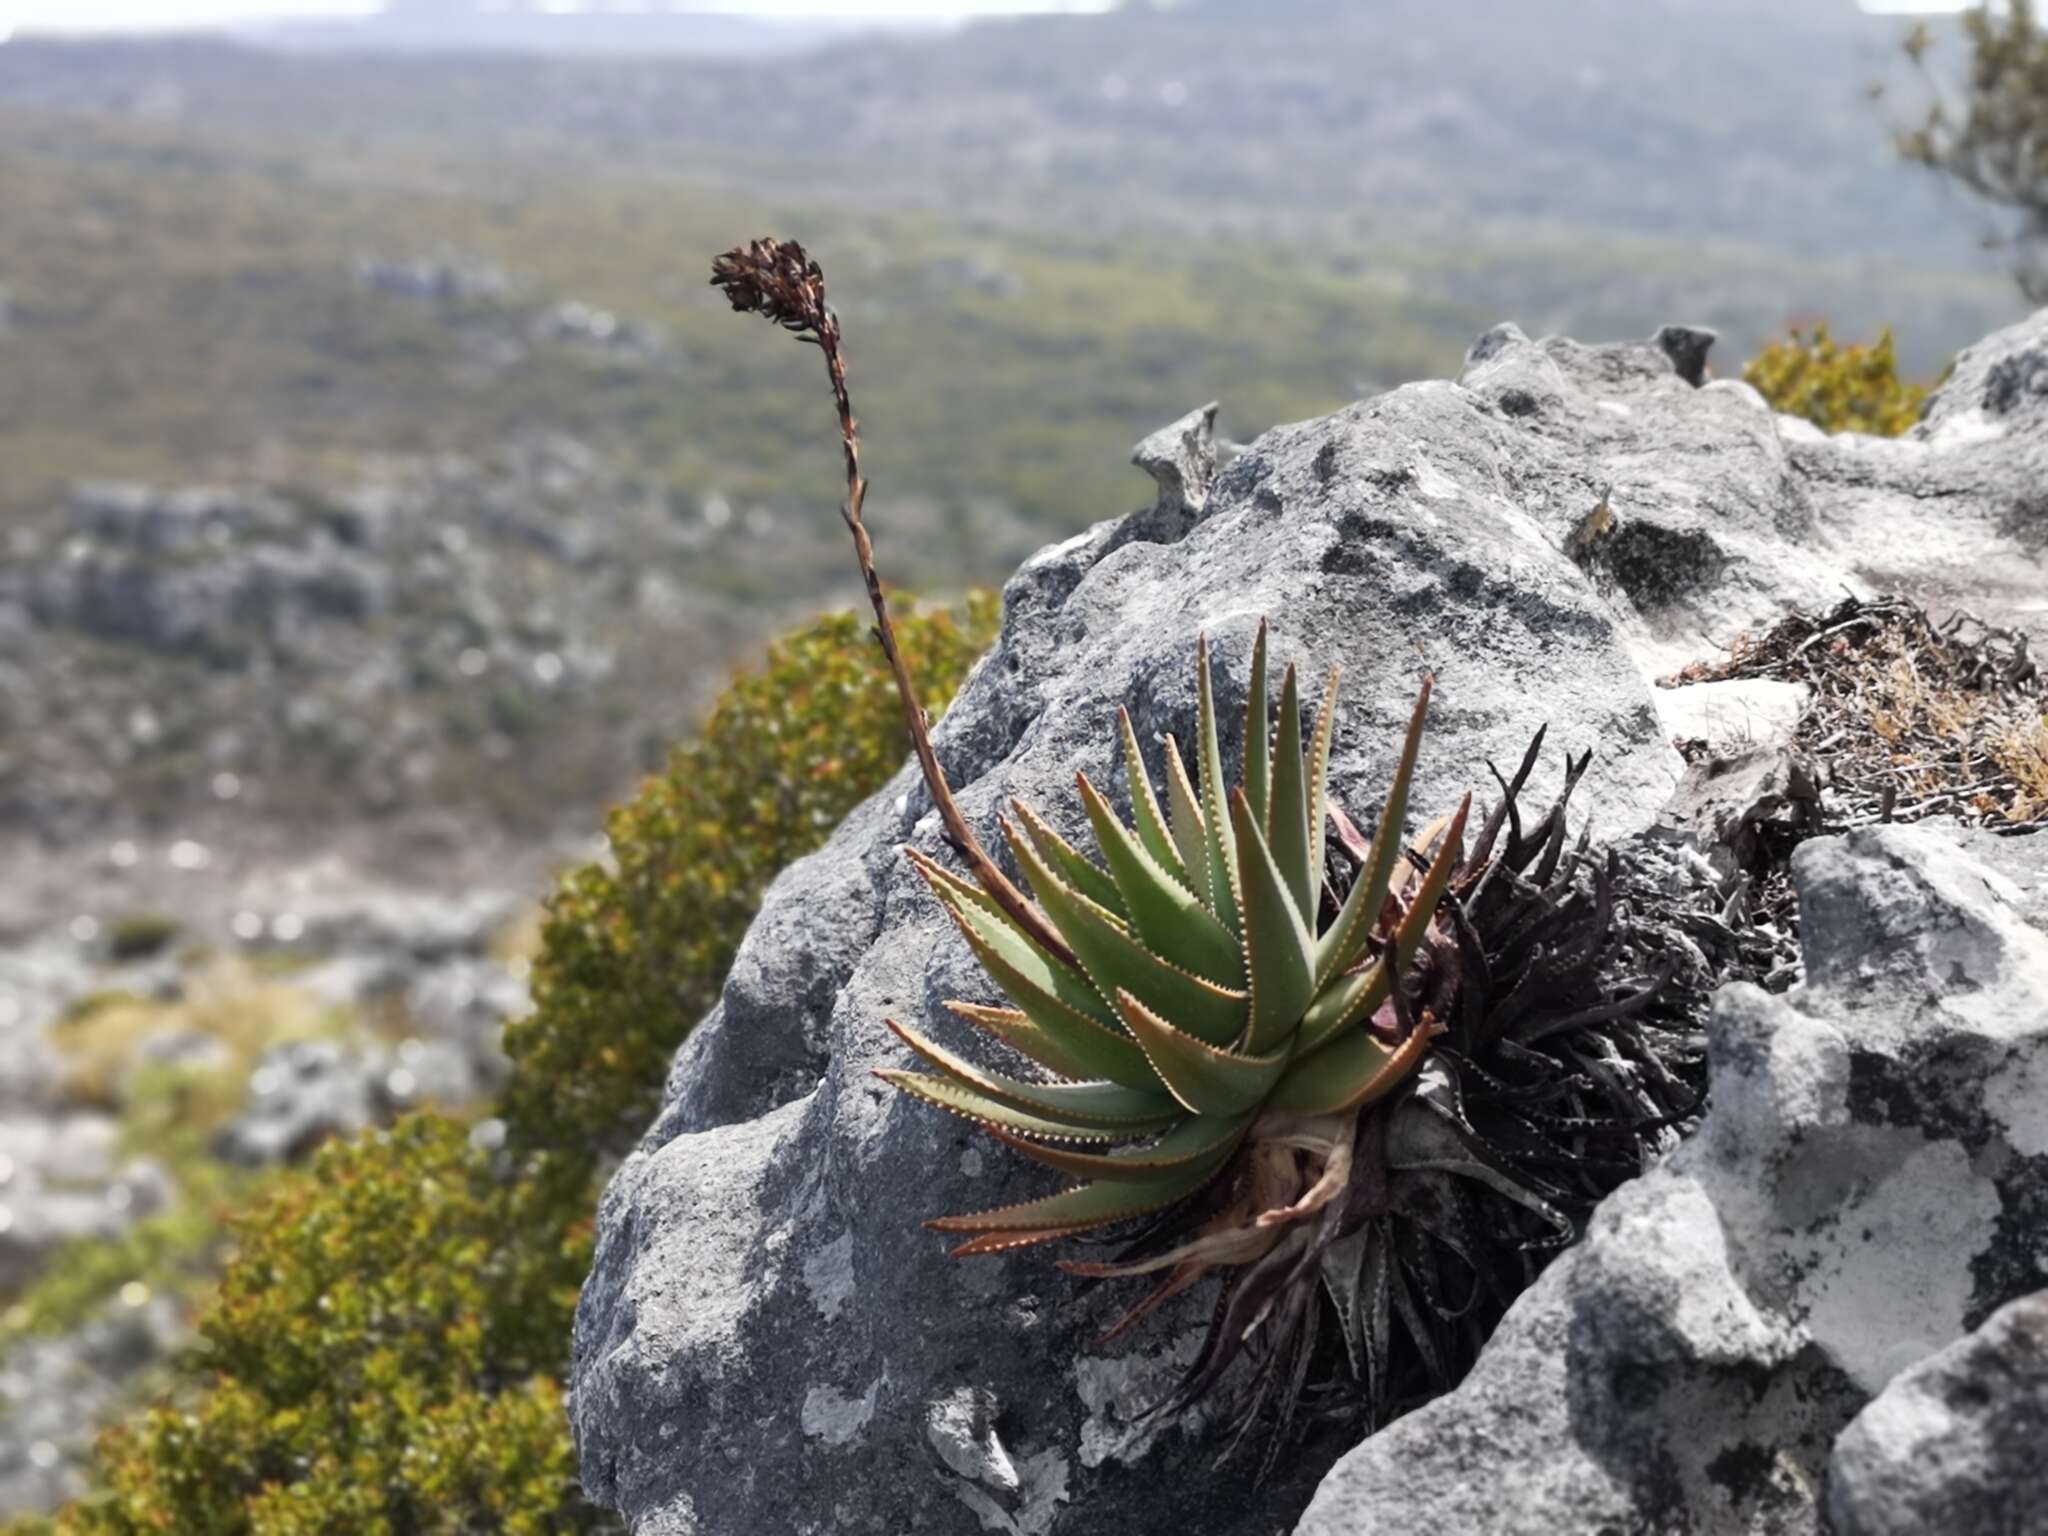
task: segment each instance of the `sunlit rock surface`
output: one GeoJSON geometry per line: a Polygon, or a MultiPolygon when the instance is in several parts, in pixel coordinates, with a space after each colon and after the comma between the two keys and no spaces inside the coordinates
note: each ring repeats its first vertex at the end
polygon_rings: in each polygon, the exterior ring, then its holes
{"type": "Polygon", "coordinates": [[[1733,985],[1716,999],[1711,1107],[1703,1126],[1660,1167],[1609,1198],[1584,1236],[1512,1309],[1462,1387],[1366,1440],[1324,1480],[1296,1536],[1368,1536],[1422,1529],[1557,1536],[1633,1531],[1818,1533],[1830,1475],[1842,1532],[2033,1530],[2047,1488],[2041,1459],[2005,1453],[1988,1397],[2040,1416],[2041,1366],[2024,1355],[2026,1313],[1968,1349],[1949,1348],[1999,1307],[2048,1283],[2048,836],[2014,839],[1927,825],[1872,829],[1806,844],[1792,861],[1805,917],[1806,982],[1781,998],[1733,985]],[[1975,1424],[1939,1422],[1926,1399],[1932,1392],[1977,1405],[1975,1424]],[[2008,1510],[2009,1523],[1950,1523],[1935,1512],[2008,1510]],[[1888,1488],[1912,1489],[1918,1502],[1887,1508],[1888,1488]]]}
{"type": "MultiPolygon", "coordinates": [[[[678,1054],[661,1115],[607,1192],[575,1342],[573,1414],[587,1487],[646,1536],[813,1529],[1052,1532],[1108,1527],[1237,1536],[1289,1528],[1342,1445],[1309,1445],[1256,1487],[1247,1464],[1219,1469],[1201,1427],[1145,1419],[1202,1317],[1200,1299],[1107,1351],[1095,1337],[1127,1299],[1068,1281],[1041,1251],[954,1265],[920,1219],[1036,1195],[1052,1185],[962,1124],[899,1099],[871,1074],[908,1061],[882,1024],[895,1015],[973,1054],[940,1002],[991,998],[989,984],[902,859],[905,843],[947,858],[924,788],[908,771],[772,888],[715,1010],[678,1054]]],[[[1481,337],[1459,382],[1423,382],[1263,436],[1203,485],[1208,417],[1198,411],[1140,448],[1160,503],[1035,555],[1008,585],[1004,634],[943,719],[937,742],[970,820],[986,830],[1013,794],[1080,837],[1073,774],[1112,784],[1115,710],[1128,704],[1156,774],[1164,734],[1190,739],[1196,634],[1211,636],[1226,719],[1242,708],[1252,634],[1268,618],[1278,659],[1346,671],[1331,790],[1356,820],[1372,817],[1419,679],[1439,685],[1414,804],[1427,818],[1550,728],[1536,793],[1554,786],[1565,750],[1595,754],[1578,806],[1606,839],[1650,828],[1683,769],[1651,680],[1787,610],[1870,589],[1846,463],[1874,496],[1899,476],[1968,478],[1969,445],[1812,445],[1742,384],[1705,383],[1698,332],[1606,348],[1530,339],[1507,325],[1481,337]]],[[[1699,1346],[1746,1381],[1797,1361],[1818,1417],[1808,1441],[1736,1467],[1654,1466],[1662,1497],[1686,1498],[1722,1473],[1749,1488],[1816,1478],[1836,1431],[1889,1372],[1944,1342],[1980,1306],[1979,1280],[1958,1270],[2007,1206],[1953,1139],[1925,1155],[1950,1242],[1914,1334],[1872,1332],[1843,1254],[1818,1246],[1800,1261],[1828,1280],[1820,1322],[1784,1317],[1742,1292],[1704,1187],[1663,1208],[1648,1181],[1619,1195],[1574,1267],[1617,1266],[1626,1312],[1633,1264],[1684,1315],[1655,1363],[1699,1346]]],[[[1564,1323],[1542,1313],[1522,1386],[1550,1397],[1523,1415],[1539,1428],[1578,1402],[1631,1423],[1656,1374],[1618,1384],[1566,1372],[1564,1323]]],[[[1920,1129],[1902,1120],[1841,1149],[1841,1168],[1793,1169],[1758,1221],[1798,1224],[1812,1202],[1843,1204],[1861,1159],[1903,1157],[1920,1129]]],[[[1522,1494],[1534,1509],[1635,1507],[1628,1474],[1585,1459],[1544,1465],[1533,1426],[1522,1494]]],[[[1793,1006],[1754,994],[1729,998],[1720,1023],[1731,1084],[1793,1006]]],[[[1835,989],[1812,994],[1822,1015],[1788,1034],[1805,1094],[1832,1092],[1835,989]]],[[[1507,1432],[1489,1426],[1449,1450],[1441,1479],[1480,1479],[1507,1432]]],[[[1415,1504],[1443,1530],[1554,1529],[1465,1506],[1415,1504]]],[[[1916,535],[1934,543],[1981,509],[1961,490],[1916,535]]],[[[1316,1530],[1345,1531],[1355,1503],[1334,1483],[1317,1500],[1316,1530]]],[[[1761,1436],[1790,1412],[1767,1377],[1750,1414],[1761,1436]]],[[[1890,1057],[1878,1083],[1912,1079],[1890,1057]]],[[[1692,1158],[1727,1155],[1703,1136],[1692,1158]]]]}

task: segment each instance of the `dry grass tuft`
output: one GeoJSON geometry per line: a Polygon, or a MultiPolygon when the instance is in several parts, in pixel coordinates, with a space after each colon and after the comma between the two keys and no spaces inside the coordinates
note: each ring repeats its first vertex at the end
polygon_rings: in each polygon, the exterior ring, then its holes
{"type": "Polygon", "coordinates": [[[1901,599],[1851,600],[1822,615],[1797,614],[1761,635],[1739,641],[1729,662],[1688,667],[1674,682],[1765,678],[1805,683],[1815,696],[1795,742],[1830,775],[1827,829],[1942,815],[2007,833],[2048,828],[2048,707],[2026,634],[1990,626],[1963,612],[1938,627],[1920,607],[1901,599]]]}

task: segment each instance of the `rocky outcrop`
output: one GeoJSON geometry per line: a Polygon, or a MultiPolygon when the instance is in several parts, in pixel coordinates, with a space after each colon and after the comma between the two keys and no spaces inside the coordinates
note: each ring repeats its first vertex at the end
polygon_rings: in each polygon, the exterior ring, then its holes
{"type": "MultiPolygon", "coordinates": [[[[2048,1284],[2044,1073],[2048,1073],[2048,939],[2036,907],[2048,883],[2048,843],[1924,826],[1870,830],[1807,844],[1793,860],[1804,919],[1807,981],[1782,998],[1739,986],[1723,990],[1713,1015],[1711,1108],[1703,1125],[1665,1164],[1608,1199],[1582,1239],[1514,1306],[1463,1386],[1367,1440],[1335,1467],[1297,1528],[1299,1536],[1354,1536],[1420,1529],[1593,1536],[1605,1531],[1817,1532],[1829,1464],[1867,1469],[1892,1408],[1843,1437],[1852,1418],[1901,1371],[1949,1344],[2004,1303],[2048,1284]]],[[[1955,1452],[1947,1469],[1923,1464],[1914,1475],[1931,1480],[1998,1476],[1995,1464],[1972,1473],[1955,1452]]],[[[1943,1522],[1867,1529],[1954,1529],[1943,1522]]]]}
{"type": "Polygon", "coordinates": [[[1988,623],[2026,628],[2039,640],[2048,633],[2048,439],[2048,322],[2039,314],[1962,351],[1916,427],[1899,440],[1823,435],[1803,422],[1780,419],[1791,461],[1808,488],[1815,518],[1839,556],[1871,587],[1912,597],[1941,617],[1956,606],[1976,611],[1988,623]]]}
{"type": "Polygon", "coordinates": [[[96,1437],[109,1418],[132,1399],[134,1378],[165,1358],[186,1336],[187,1330],[174,1301],[132,1290],[106,1314],[66,1334],[20,1341],[0,1359],[0,1511],[12,1517],[50,1509],[87,1491],[85,1467],[96,1437]]]}
{"type": "MultiPolygon", "coordinates": [[[[822,1528],[1042,1533],[1094,1527],[1264,1534],[1289,1525],[1340,1446],[1309,1447],[1257,1490],[1191,1427],[1146,1417],[1200,1325],[1200,1302],[1111,1349],[1095,1338],[1122,1303],[1063,1278],[1040,1252],[954,1265],[918,1219],[1039,1194],[1051,1183],[986,1152],[967,1127],[897,1100],[871,1073],[907,1062],[881,1022],[896,1015],[968,1051],[939,1000],[993,997],[968,951],[903,863],[905,843],[946,858],[924,789],[907,772],[772,888],[715,1010],[678,1054],[661,1116],[606,1193],[575,1341],[573,1412],[587,1487],[647,1536],[822,1528]]],[[[1208,418],[1200,411],[1140,449],[1161,502],[1033,557],[1008,585],[1004,634],[947,713],[936,742],[969,818],[984,828],[1015,794],[1079,837],[1073,774],[1112,783],[1113,721],[1126,703],[1155,765],[1165,733],[1190,738],[1195,635],[1212,637],[1226,718],[1242,708],[1252,632],[1268,617],[1278,658],[1346,670],[1331,790],[1356,819],[1371,817],[1420,674],[1439,680],[1416,805],[1430,815],[1549,727],[1537,794],[1555,785],[1563,750],[1595,753],[1580,801],[1601,836],[1621,839],[1656,823],[1682,773],[1649,678],[1794,605],[1820,605],[1865,579],[1825,526],[1787,429],[1744,385],[1694,386],[1696,335],[1612,348],[1532,340],[1504,326],[1481,338],[1460,381],[1418,384],[1264,436],[1207,481],[1208,418]]],[[[1990,1102],[1993,1031],[1970,1036],[1968,1081],[1923,1072],[1909,1040],[1853,1055],[1842,1044],[1854,977],[1817,980],[1810,1007],[1742,993],[1721,1008],[1723,1131],[1692,1143],[1692,1159],[1741,1161],[1743,1135],[1771,1133],[1778,1183],[1747,1198],[1744,1219],[1803,1238],[1784,1262],[1726,1252],[1716,1211],[1726,1177],[1678,1191],[1666,1172],[1619,1195],[1564,1275],[1613,1273],[1614,1307],[1589,1315],[1588,1338],[1615,1334],[1619,1375],[1567,1380],[1565,1316],[1545,1313],[1519,1385],[1547,1397],[1434,1450],[1446,1490],[1527,1427],[1561,1433],[1582,1408],[1617,1438],[1574,1460],[1522,1463],[1530,1507],[1638,1508],[1636,1460],[1689,1401],[1749,1427],[1732,1462],[1640,1461],[1661,1496],[1758,1500],[1784,1483],[1805,1510],[1834,1434],[1890,1373],[1954,1335],[2008,1283],[1971,1265],[2022,1262],[1983,1234],[2026,1202],[2019,1185],[1987,1197],[1971,1159],[1994,1133],[2017,1156],[2026,1126],[1990,1102]],[[1898,1319],[1856,1239],[1811,1228],[1823,1209],[1862,1209],[1857,1177],[1883,1187],[1870,1220],[1899,1220],[1923,1167],[1949,1238],[1929,1300],[1898,1319]],[[1809,1111],[1831,1132],[1839,1168],[1799,1160],[1790,1125],[1809,1111]],[[1902,1184],[1880,1176],[1923,1140],[1936,1145],[1902,1184]],[[1812,1434],[1776,1449],[1803,1390],[1812,1434]],[[1803,1287],[1806,1311],[1779,1315],[1780,1290],[1803,1287]],[[1754,1262],[1770,1300],[1743,1300],[1754,1262]],[[1730,1383],[1761,1396],[1716,1407],[1730,1383]],[[1686,1368],[1666,1401],[1664,1363],[1686,1368]],[[1622,1325],[1647,1317],[1648,1345],[1622,1325]]],[[[1935,901],[1979,915],[1967,877],[1924,849],[1935,901]]],[[[2005,949],[1975,959],[2021,959],[2038,937],[1984,917],[2005,949]]],[[[1439,1529],[1514,1529],[1467,1505],[1439,1529]]],[[[1335,1483],[1317,1501],[1336,1531],[1350,1506],[1335,1483]]]]}
{"type": "Polygon", "coordinates": [[[1834,1536],[1896,1536],[1937,1531],[1949,1536],[2024,1536],[2048,1529],[2048,1469],[2041,1448],[2048,1443],[2048,1290],[2009,1304],[1971,1335],[1901,1374],[1863,1410],[1838,1441],[1829,1469],[1829,1506],[1834,1536]]]}
{"type": "MultiPolygon", "coordinates": [[[[362,883],[339,886],[331,869],[276,871],[252,886],[235,879],[186,888],[179,923],[126,921],[172,934],[140,959],[128,957],[121,918],[74,917],[64,930],[0,939],[0,1512],[44,1511],[80,1491],[96,1434],[154,1385],[148,1371],[189,1338],[191,1308],[133,1278],[97,1301],[59,1288],[53,1311],[35,1286],[56,1265],[89,1275],[94,1246],[128,1235],[137,1222],[177,1207],[186,1162],[165,1164],[131,1155],[138,1127],[155,1128],[165,1101],[209,1105],[183,1127],[219,1160],[248,1167],[302,1159],[320,1143],[431,1105],[458,1114],[480,1109],[504,1073],[503,1022],[531,1006],[521,968],[502,953],[505,929],[523,913],[524,889],[474,889],[446,898],[362,883]],[[260,1028],[281,1037],[251,1063],[248,1033],[260,1028]],[[95,1034],[94,1013],[107,1008],[126,1015],[112,1034],[95,1034]]],[[[503,1140],[503,1122],[485,1119],[473,1129],[479,1146],[503,1140]]]]}

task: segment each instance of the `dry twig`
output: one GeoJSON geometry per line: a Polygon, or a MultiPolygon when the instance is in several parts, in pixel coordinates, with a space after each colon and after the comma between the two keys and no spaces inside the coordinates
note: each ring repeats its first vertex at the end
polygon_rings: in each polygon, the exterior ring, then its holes
{"type": "Polygon", "coordinates": [[[1834,806],[1817,831],[1945,814],[2007,834],[2048,828],[2048,715],[2044,715],[2040,672],[2025,632],[1992,626],[1964,611],[1938,627],[1916,604],[1892,597],[1866,601],[1851,597],[1826,614],[1796,614],[1763,634],[1738,643],[1729,662],[1690,667],[1675,682],[1765,678],[1804,682],[1815,696],[1798,732],[1797,746],[1827,769],[1834,806]]]}

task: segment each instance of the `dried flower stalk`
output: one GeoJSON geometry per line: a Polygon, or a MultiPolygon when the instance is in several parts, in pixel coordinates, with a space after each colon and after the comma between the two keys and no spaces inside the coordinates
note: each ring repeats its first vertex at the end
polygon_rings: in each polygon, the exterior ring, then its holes
{"type": "Polygon", "coordinates": [[[900,650],[863,515],[867,483],[861,467],[858,425],[852,409],[839,320],[827,302],[823,271],[798,242],[763,238],[715,258],[710,282],[723,291],[736,312],[761,314],[823,352],[838,416],[848,492],[840,510],[850,533],[876,623],[874,631],[894,677],[915,754],[953,846],[970,865],[981,887],[1043,947],[1064,961],[1074,958],[1056,930],[992,860],[959,809],[930,740],[928,715],[918,700],[913,680],[900,650]]]}

